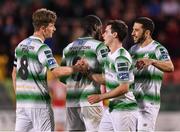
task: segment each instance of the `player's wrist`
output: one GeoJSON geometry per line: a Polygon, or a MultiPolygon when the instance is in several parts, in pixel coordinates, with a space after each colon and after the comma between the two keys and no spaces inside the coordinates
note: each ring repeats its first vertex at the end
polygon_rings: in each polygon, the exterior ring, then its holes
{"type": "Polygon", "coordinates": [[[75,65],[71,67],[72,69],[72,73],[79,72],[79,66],[75,65]]]}
{"type": "Polygon", "coordinates": [[[156,61],[155,59],[151,59],[152,63],[151,61],[151,65],[153,65],[157,62],[156,61]]]}

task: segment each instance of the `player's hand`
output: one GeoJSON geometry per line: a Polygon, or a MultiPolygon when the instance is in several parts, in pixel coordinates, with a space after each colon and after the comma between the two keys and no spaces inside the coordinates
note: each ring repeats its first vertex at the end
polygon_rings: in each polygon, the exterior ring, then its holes
{"type": "Polygon", "coordinates": [[[82,58],[81,60],[78,60],[76,64],[74,65],[79,66],[81,74],[82,73],[87,73],[88,69],[89,69],[89,65],[87,61],[87,60],[82,58]]]}
{"type": "Polygon", "coordinates": [[[101,100],[101,95],[99,94],[92,94],[94,95],[89,95],[88,98],[88,102],[91,104],[97,103],[101,101],[102,99],[101,100]]]}
{"type": "Polygon", "coordinates": [[[138,70],[140,70],[149,66],[150,65],[152,65],[153,61],[154,60],[146,58],[142,58],[138,60],[137,59],[136,65],[134,66],[136,66],[138,70]]]}
{"type": "Polygon", "coordinates": [[[73,65],[72,68],[73,68],[73,72],[80,72],[81,71],[81,67],[78,65],[73,65]]]}
{"type": "Polygon", "coordinates": [[[144,65],[145,65],[143,61],[138,60],[135,65],[135,67],[139,70],[143,69],[144,65]]]}

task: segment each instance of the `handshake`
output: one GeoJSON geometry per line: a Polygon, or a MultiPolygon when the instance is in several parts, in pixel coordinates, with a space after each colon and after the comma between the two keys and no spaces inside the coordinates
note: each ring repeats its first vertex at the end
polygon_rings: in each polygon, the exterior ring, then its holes
{"type": "Polygon", "coordinates": [[[86,73],[88,72],[90,68],[89,69],[89,65],[87,61],[88,60],[81,58],[83,59],[77,60],[78,61],[74,64],[76,65],[73,65],[73,68],[74,72],[80,72],[84,74],[88,74],[86,73]]]}

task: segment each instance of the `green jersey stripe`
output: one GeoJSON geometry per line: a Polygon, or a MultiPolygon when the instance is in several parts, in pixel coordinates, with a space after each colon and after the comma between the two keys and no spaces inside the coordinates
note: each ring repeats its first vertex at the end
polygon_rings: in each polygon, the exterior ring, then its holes
{"type": "Polygon", "coordinates": [[[72,92],[68,91],[67,94],[67,100],[77,100],[81,99],[82,100],[87,100],[87,97],[92,94],[97,94],[101,91],[94,92],[96,91],[85,91],[81,92],[83,91],[79,91],[73,92],[75,91],[72,92]]]}
{"type": "Polygon", "coordinates": [[[135,102],[128,102],[130,103],[126,102],[120,102],[110,101],[109,106],[109,111],[112,112],[114,110],[133,110],[138,108],[137,103],[135,102]]]}
{"type": "Polygon", "coordinates": [[[17,58],[22,57],[22,54],[27,55],[29,59],[36,60],[37,60],[37,53],[31,52],[30,51],[26,54],[24,54],[24,52],[20,49],[16,49],[16,54],[17,58]]]}
{"type": "Polygon", "coordinates": [[[146,73],[142,73],[140,74],[136,74],[135,77],[135,81],[140,81],[145,79],[148,80],[152,80],[161,81],[163,79],[163,75],[161,74],[151,74],[153,75],[146,73]]]}
{"type": "Polygon", "coordinates": [[[49,103],[50,99],[50,96],[48,94],[44,95],[32,93],[17,93],[16,95],[16,99],[19,101],[28,101],[26,100],[33,101],[38,101],[47,102],[48,101],[49,103]]]}

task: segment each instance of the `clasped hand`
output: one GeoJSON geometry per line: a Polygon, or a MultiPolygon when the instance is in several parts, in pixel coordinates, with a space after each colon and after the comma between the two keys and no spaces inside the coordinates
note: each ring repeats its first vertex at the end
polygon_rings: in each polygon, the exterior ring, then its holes
{"type": "Polygon", "coordinates": [[[138,60],[137,59],[136,65],[135,65],[138,70],[140,70],[149,66],[150,65],[152,65],[153,61],[154,60],[146,58],[142,58],[138,60]]]}
{"type": "Polygon", "coordinates": [[[77,67],[78,67],[79,72],[86,74],[87,73],[89,69],[89,65],[86,59],[82,58],[83,59],[78,60],[75,65],[77,67]]]}

